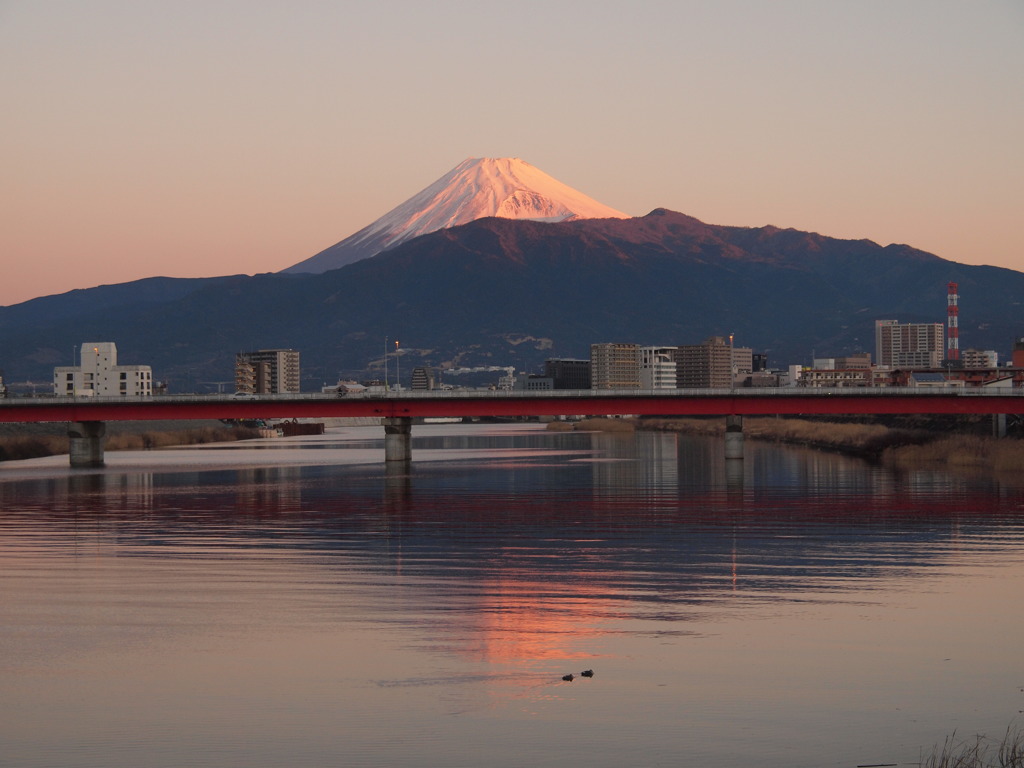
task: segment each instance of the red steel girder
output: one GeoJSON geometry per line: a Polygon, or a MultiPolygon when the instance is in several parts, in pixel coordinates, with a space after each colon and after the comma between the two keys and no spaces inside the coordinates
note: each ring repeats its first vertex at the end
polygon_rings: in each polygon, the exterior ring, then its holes
{"type": "Polygon", "coordinates": [[[561,395],[504,393],[430,396],[340,397],[300,395],[249,399],[206,397],[158,397],[146,399],[17,399],[0,403],[0,422],[53,422],[210,419],[268,419],[349,417],[472,417],[644,415],[681,416],[716,415],[981,414],[1024,413],[1024,394],[855,394],[836,393],[824,390],[797,394],[678,393],[668,394],[581,394],[561,395]]]}

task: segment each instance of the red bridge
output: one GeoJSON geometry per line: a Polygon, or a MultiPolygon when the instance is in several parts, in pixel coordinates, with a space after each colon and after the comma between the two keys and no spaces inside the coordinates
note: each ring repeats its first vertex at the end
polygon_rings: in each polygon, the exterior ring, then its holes
{"type": "MultiPolygon", "coordinates": [[[[393,392],[380,395],[279,395],[242,398],[235,396],[165,396],[150,398],[22,398],[0,401],[0,422],[66,422],[71,424],[72,466],[102,465],[103,424],[107,421],[148,420],[320,418],[329,417],[378,417],[384,419],[386,456],[390,460],[408,460],[410,427],[414,418],[440,417],[612,416],[617,415],[702,416],[865,414],[1024,414],[1024,389],[939,388],[857,388],[835,389],[774,388],[762,389],[657,390],[653,391],[600,390],[421,392],[393,392]]],[[[741,439],[740,419],[732,418],[730,430],[741,439]]]]}

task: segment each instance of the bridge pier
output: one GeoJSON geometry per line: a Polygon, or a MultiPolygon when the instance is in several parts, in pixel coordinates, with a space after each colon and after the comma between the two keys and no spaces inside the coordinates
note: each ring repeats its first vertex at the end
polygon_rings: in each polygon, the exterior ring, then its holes
{"type": "Polygon", "coordinates": [[[725,444],[725,459],[744,459],[744,441],[742,416],[738,415],[726,415],[726,421],[725,444]]]}
{"type": "Polygon", "coordinates": [[[411,437],[412,417],[384,417],[383,422],[385,430],[385,462],[403,462],[407,463],[411,461],[411,437]]]}
{"type": "Polygon", "coordinates": [[[105,422],[99,421],[71,422],[68,427],[70,466],[74,468],[95,468],[104,466],[104,454],[105,422]]]}
{"type": "Polygon", "coordinates": [[[992,436],[996,438],[1005,438],[1007,435],[1007,414],[992,414],[992,436]]]}

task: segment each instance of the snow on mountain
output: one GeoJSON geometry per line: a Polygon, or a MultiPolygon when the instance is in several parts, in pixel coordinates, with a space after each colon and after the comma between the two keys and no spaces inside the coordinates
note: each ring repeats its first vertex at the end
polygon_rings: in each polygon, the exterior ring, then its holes
{"type": "Polygon", "coordinates": [[[373,223],[338,243],[311,257],[284,270],[285,273],[321,273],[370,257],[420,235],[487,217],[552,221],[599,218],[630,218],[625,214],[604,205],[564,184],[519,158],[472,158],[464,161],[432,184],[373,223]]]}

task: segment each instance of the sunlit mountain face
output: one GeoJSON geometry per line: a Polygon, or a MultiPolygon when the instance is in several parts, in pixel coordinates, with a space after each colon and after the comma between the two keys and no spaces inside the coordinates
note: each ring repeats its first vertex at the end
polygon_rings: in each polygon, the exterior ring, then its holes
{"type": "Polygon", "coordinates": [[[626,214],[602,204],[559,181],[519,158],[472,158],[464,161],[432,184],[366,227],[327,249],[286,269],[285,273],[322,273],[375,255],[421,235],[488,217],[555,222],[578,219],[627,218],[626,214]]]}

